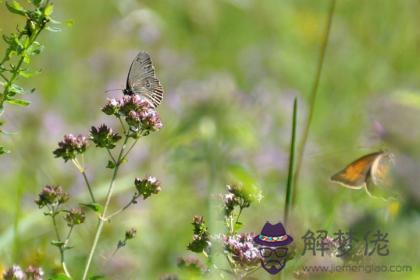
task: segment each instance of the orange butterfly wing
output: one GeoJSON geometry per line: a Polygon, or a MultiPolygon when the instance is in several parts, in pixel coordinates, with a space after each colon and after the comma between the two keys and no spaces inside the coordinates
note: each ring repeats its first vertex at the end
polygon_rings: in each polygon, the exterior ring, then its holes
{"type": "Polygon", "coordinates": [[[366,183],[369,176],[372,165],[376,158],[382,154],[382,151],[366,155],[354,161],[348,165],[342,170],[337,173],[331,177],[331,180],[342,184],[348,187],[358,189],[362,187],[366,183]]]}

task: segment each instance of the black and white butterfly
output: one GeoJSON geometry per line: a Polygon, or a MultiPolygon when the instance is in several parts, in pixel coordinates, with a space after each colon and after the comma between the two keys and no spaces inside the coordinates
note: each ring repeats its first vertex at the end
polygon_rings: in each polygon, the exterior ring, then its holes
{"type": "Polygon", "coordinates": [[[154,67],[150,56],[147,52],[141,51],[136,57],[132,63],[130,67],[126,82],[126,88],[122,91],[126,95],[132,95],[137,94],[145,98],[156,108],[161,102],[163,97],[163,88],[160,82],[156,76],[154,67]]]}

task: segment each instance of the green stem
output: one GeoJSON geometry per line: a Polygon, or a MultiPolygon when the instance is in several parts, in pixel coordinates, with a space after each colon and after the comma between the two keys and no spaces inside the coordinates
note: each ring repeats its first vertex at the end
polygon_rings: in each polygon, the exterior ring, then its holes
{"type": "Polygon", "coordinates": [[[328,43],[332,22],[333,17],[334,13],[336,0],[331,0],[328,16],[325,29],[324,37],[321,45],[320,52],[315,78],[310,95],[309,106],[309,112],[305,124],[301,140],[299,144],[295,175],[294,174],[294,178],[293,189],[294,189],[292,201],[292,206],[296,204],[297,197],[298,191],[298,181],[302,164],[305,147],[307,140],[312,119],[314,114],[316,97],[317,97],[318,87],[323,67],[326,50],[328,43]]]}
{"type": "MultiPolygon", "coordinates": [[[[24,60],[24,55],[22,55],[19,60],[18,64],[17,65],[14,69],[13,73],[11,77],[7,82],[4,88],[3,94],[0,97],[0,107],[2,107],[7,98],[7,95],[8,91],[19,73],[19,69],[20,69],[24,60]]],[[[43,29],[44,28],[41,28],[31,36],[28,42],[25,46],[23,53],[33,44],[40,33],[43,29]]]]}
{"type": "Polygon", "coordinates": [[[135,202],[138,197],[139,196],[134,196],[126,205],[113,213],[104,218],[105,220],[109,220],[110,219],[116,215],[122,212],[132,205],[134,202],[135,204],[135,202]]]}
{"type": "Polygon", "coordinates": [[[97,228],[96,232],[85,267],[82,279],[84,280],[88,278],[87,277],[92,260],[98,243],[100,237],[102,232],[105,221],[106,213],[110,203],[113,191],[114,185],[115,180],[121,163],[123,152],[124,154],[125,147],[129,138],[126,133],[124,142],[122,146],[118,157],[116,166],[113,173],[106,197],[106,201],[104,207],[103,213],[99,219],[97,228]]]}
{"type": "Polygon", "coordinates": [[[292,124],[291,139],[289,155],[289,160],[288,173],[287,184],[285,204],[284,212],[284,216],[283,221],[284,219],[285,224],[287,224],[287,222],[291,206],[291,201],[293,190],[293,180],[295,149],[296,136],[297,116],[297,98],[294,99],[293,107],[292,124]]]}
{"type": "Polygon", "coordinates": [[[110,150],[111,149],[107,149],[107,151],[110,157],[114,164],[116,164],[116,161],[110,150]]]}
{"type": "Polygon", "coordinates": [[[94,203],[96,203],[96,200],[93,193],[91,186],[87,177],[87,175],[84,169],[83,168],[82,174],[87,187],[92,201],[94,203]]]}
{"type": "Polygon", "coordinates": [[[139,139],[137,138],[132,144],[124,155],[122,156],[121,161],[124,161],[125,159],[132,149],[136,144],[139,139]]]}
{"type": "Polygon", "coordinates": [[[93,203],[96,203],[96,199],[95,198],[89,181],[86,174],[84,164],[84,157],[82,157],[82,163],[81,165],[77,158],[73,159],[72,160],[73,163],[77,168],[82,175],[89,192],[91,199],[93,203]]]}
{"type": "MultiPolygon", "coordinates": [[[[65,261],[64,250],[63,245],[58,246],[58,250],[59,248],[61,267],[62,265],[63,270],[67,277],[71,278],[71,275],[68,270],[65,261]]],[[[53,225],[56,235],[57,241],[61,243],[61,239],[57,224],[56,219],[56,215],[59,214],[55,211],[58,209],[53,209],[52,212],[52,217],[53,225]]],[[[71,235],[71,230],[70,233],[71,235]]]]}

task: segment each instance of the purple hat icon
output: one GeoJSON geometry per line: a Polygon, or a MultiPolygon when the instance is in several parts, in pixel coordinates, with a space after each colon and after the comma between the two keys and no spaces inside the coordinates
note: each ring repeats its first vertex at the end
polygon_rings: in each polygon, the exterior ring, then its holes
{"type": "Polygon", "coordinates": [[[287,234],[282,223],[272,224],[268,222],[266,222],[262,230],[261,229],[261,234],[257,235],[254,237],[254,241],[256,244],[271,247],[275,247],[284,246],[289,244],[294,240],[291,236],[287,234]]]}

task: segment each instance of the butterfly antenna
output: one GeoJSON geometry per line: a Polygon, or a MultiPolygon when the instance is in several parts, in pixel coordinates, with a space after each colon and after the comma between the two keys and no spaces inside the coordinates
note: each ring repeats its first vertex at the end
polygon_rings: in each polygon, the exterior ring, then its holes
{"type": "Polygon", "coordinates": [[[114,91],[121,91],[125,89],[109,89],[111,90],[106,90],[105,93],[108,93],[114,91]]]}

